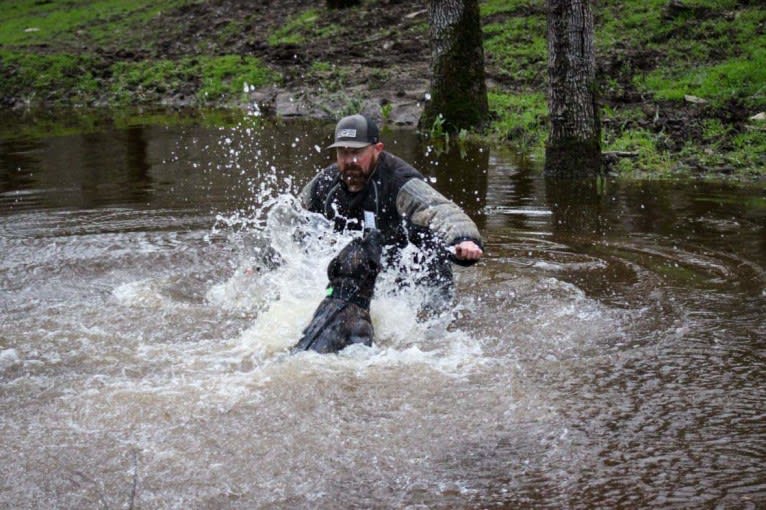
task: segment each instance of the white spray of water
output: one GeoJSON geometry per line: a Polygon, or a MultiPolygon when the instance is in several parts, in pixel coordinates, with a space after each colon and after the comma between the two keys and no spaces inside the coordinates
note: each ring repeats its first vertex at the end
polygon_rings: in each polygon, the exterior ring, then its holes
{"type": "MultiPolygon", "coordinates": [[[[243,332],[235,348],[241,356],[252,358],[256,364],[289,349],[297,340],[324,296],[327,283],[326,267],[337,252],[357,234],[333,232],[331,223],[320,216],[303,211],[292,196],[283,195],[268,203],[269,210],[262,229],[252,233],[261,245],[251,248],[246,247],[242,262],[230,279],[211,288],[206,298],[217,306],[246,310],[258,313],[250,328],[243,332]],[[267,254],[278,254],[279,264],[275,267],[268,267],[267,254]]],[[[418,317],[418,311],[428,299],[427,290],[415,287],[402,290],[396,282],[397,275],[393,270],[380,274],[370,312],[376,332],[376,344],[372,349],[360,348],[344,353],[343,359],[357,359],[361,366],[384,363],[427,363],[445,371],[462,369],[480,359],[481,353],[477,342],[464,332],[448,330],[450,314],[424,319],[418,317]]],[[[404,252],[414,256],[415,248],[410,245],[404,252]]],[[[419,270],[416,266],[408,277],[415,279],[419,270]]]]}

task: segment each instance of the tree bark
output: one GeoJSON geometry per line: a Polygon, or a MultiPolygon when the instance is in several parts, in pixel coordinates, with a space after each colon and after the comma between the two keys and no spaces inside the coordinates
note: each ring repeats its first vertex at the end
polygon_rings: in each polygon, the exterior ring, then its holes
{"type": "Polygon", "coordinates": [[[430,129],[440,114],[443,119],[443,130],[450,132],[483,127],[488,117],[487,89],[485,81],[483,45],[478,0],[429,0],[428,4],[431,50],[431,82],[430,99],[426,103],[420,122],[421,127],[430,129]]]}
{"type": "Polygon", "coordinates": [[[600,170],[600,124],[597,105],[597,95],[594,41],[594,26],[590,0],[547,0],[548,14],[548,100],[550,123],[549,137],[546,144],[545,165],[545,174],[549,176],[572,177],[584,177],[597,174],[600,170]]]}
{"type": "Polygon", "coordinates": [[[345,8],[360,5],[360,0],[327,0],[326,4],[328,8],[333,9],[345,8]]]}

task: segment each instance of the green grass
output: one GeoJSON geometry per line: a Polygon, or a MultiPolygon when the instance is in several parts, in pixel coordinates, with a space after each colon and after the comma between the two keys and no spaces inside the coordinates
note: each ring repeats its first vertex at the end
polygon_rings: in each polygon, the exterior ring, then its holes
{"type": "Polygon", "coordinates": [[[603,91],[616,94],[632,88],[648,99],[682,105],[687,95],[700,97],[708,101],[701,113],[702,136],[687,142],[680,151],[669,151],[666,135],[635,127],[652,119],[654,106],[641,109],[627,105],[605,109],[601,118],[609,118],[611,122],[604,132],[604,150],[639,151],[638,159],[624,159],[619,162],[618,171],[627,174],[674,175],[703,166],[717,172],[728,172],[738,176],[766,173],[766,132],[763,125],[750,125],[746,129],[717,119],[716,112],[725,111],[732,103],[754,114],[766,110],[766,8],[735,0],[683,0],[687,10],[674,16],[668,16],[667,0],[647,0],[640,2],[605,0],[597,10],[596,39],[599,56],[619,55],[622,63],[618,72],[604,78],[603,91]]]}
{"type": "Polygon", "coordinates": [[[751,126],[745,131],[734,135],[730,127],[714,120],[706,122],[705,129],[707,142],[702,150],[697,144],[687,144],[679,154],[679,160],[690,159],[695,161],[707,168],[716,169],[725,169],[727,173],[731,173],[736,176],[749,177],[761,173],[766,166],[766,133],[762,132],[763,127],[751,126]]]}
{"type": "Polygon", "coordinates": [[[310,8],[292,17],[281,27],[268,36],[267,41],[271,46],[282,45],[297,45],[306,42],[306,37],[311,35],[314,31],[316,23],[320,15],[318,9],[314,8],[310,8]]]}
{"type": "MultiPolygon", "coordinates": [[[[663,42],[665,57],[657,68],[645,75],[636,76],[635,83],[641,90],[653,94],[659,100],[682,100],[685,94],[701,97],[718,106],[732,100],[738,100],[748,107],[757,108],[766,106],[766,35],[763,30],[766,19],[766,10],[753,8],[737,8],[737,3],[732,1],[698,1],[693,4],[709,9],[711,19],[693,20],[686,18],[674,21],[656,33],[680,34],[684,37],[657,39],[663,42]]],[[[659,44],[653,44],[659,52],[659,44]]]]}
{"type": "Polygon", "coordinates": [[[623,41],[632,43],[632,47],[641,47],[646,45],[648,39],[661,25],[662,8],[666,4],[666,0],[642,0],[628,3],[618,0],[602,0],[594,13],[596,29],[596,43],[599,48],[610,48],[623,41]]]}
{"type": "Polygon", "coordinates": [[[481,1],[480,10],[482,16],[489,16],[506,13],[512,13],[524,8],[534,7],[539,9],[544,7],[545,3],[544,0],[486,0],[482,2],[481,1]]]}
{"type": "Polygon", "coordinates": [[[639,88],[654,94],[655,98],[663,100],[682,100],[686,94],[700,97],[718,106],[732,99],[739,99],[746,105],[754,107],[766,104],[766,48],[746,58],[732,59],[720,64],[682,69],[658,69],[644,77],[638,77],[636,81],[639,88]]]}
{"type": "Polygon", "coordinates": [[[259,87],[277,82],[278,75],[262,64],[259,58],[249,56],[230,55],[218,57],[199,58],[200,75],[202,76],[202,85],[197,94],[206,99],[218,99],[237,96],[243,93],[245,84],[251,87],[259,87]]]}
{"type": "Polygon", "coordinates": [[[93,63],[92,57],[66,54],[50,55],[40,55],[31,53],[0,51],[0,67],[15,68],[15,72],[0,75],[0,89],[12,91],[25,91],[27,95],[26,99],[44,99],[56,101],[72,101],[76,104],[85,100],[97,92],[100,86],[99,82],[92,73],[93,63]]]}
{"type": "Polygon", "coordinates": [[[333,64],[327,62],[321,61],[312,62],[310,71],[317,73],[330,73],[333,69],[333,64]]]}
{"type": "Polygon", "coordinates": [[[80,38],[85,37],[95,40],[113,39],[116,31],[133,23],[142,23],[165,10],[185,4],[191,0],[178,0],[159,2],[151,0],[100,0],[96,1],[74,0],[64,0],[45,2],[38,0],[4,1],[0,14],[0,45],[20,47],[55,42],[59,45],[62,41],[75,44],[80,38]]]}
{"type": "Polygon", "coordinates": [[[532,152],[538,155],[542,154],[547,133],[546,123],[547,113],[547,104],[545,94],[540,92],[514,93],[493,92],[488,93],[490,111],[495,117],[490,130],[493,137],[503,140],[508,140],[524,152],[532,152]]]}
{"type": "Polygon", "coordinates": [[[761,175],[766,167],[766,134],[761,126],[752,125],[742,133],[734,134],[731,127],[716,119],[708,119],[704,124],[703,134],[704,140],[700,143],[688,142],[679,152],[672,152],[665,148],[668,144],[665,135],[644,129],[635,129],[622,132],[619,136],[609,137],[603,148],[605,152],[618,151],[634,152],[638,154],[636,159],[629,158],[621,159],[615,169],[619,175],[634,177],[660,177],[681,176],[695,174],[700,167],[710,169],[707,178],[719,178],[723,175],[735,178],[749,178],[761,175]]]}
{"type": "Polygon", "coordinates": [[[635,152],[639,155],[636,159],[621,159],[616,167],[617,172],[624,175],[639,175],[645,173],[653,173],[660,176],[670,175],[675,167],[672,155],[667,151],[660,148],[664,143],[663,136],[644,129],[636,129],[629,131],[625,131],[603,147],[604,152],[614,151],[635,152]]]}
{"type": "Polygon", "coordinates": [[[545,77],[545,63],[547,59],[546,22],[544,15],[530,17],[513,17],[501,22],[489,24],[483,27],[485,35],[484,47],[488,60],[492,61],[499,75],[522,83],[542,82],[545,77]]]}
{"type": "Polygon", "coordinates": [[[354,72],[352,66],[346,66],[319,61],[315,61],[311,66],[305,76],[306,81],[314,83],[317,88],[325,92],[336,93],[342,93],[346,88],[347,81],[350,74],[354,72]]]}
{"type": "Polygon", "coordinates": [[[184,84],[198,80],[197,99],[200,104],[221,99],[240,97],[244,91],[244,85],[258,87],[277,82],[279,76],[261,63],[256,57],[241,57],[237,55],[215,57],[186,58],[176,61],[167,60],[117,63],[113,68],[113,82],[112,93],[118,102],[125,103],[132,99],[132,94],[161,93],[182,88],[184,84]]]}
{"type": "Polygon", "coordinates": [[[168,60],[156,60],[152,61],[127,62],[117,62],[112,68],[113,75],[111,93],[117,103],[129,103],[136,97],[141,98],[149,94],[162,93],[175,89],[196,77],[194,66],[168,60]]]}
{"type": "Polygon", "coordinates": [[[730,160],[734,163],[738,163],[744,168],[750,168],[755,169],[760,168],[762,173],[766,167],[766,136],[765,127],[762,122],[760,127],[754,126],[750,126],[748,130],[742,133],[735,135],[732,139],[733,149],[729,156],[730,160]]]}
{"type": "Polygon", "coordinates": [[[716,105],[720,105],[732,99],[736,99],[753,108],[766,106],[766,36],[763,30],[766,19],[766,9],[751,7],[743,7],[735,0],[688,0],[683,3],[689,8],[673,18],[666,16],[666,0],[648,0],[643,2],[628,2],[606,1],[598,12],[596,32],[597,45],[601,55],[617,48],[629,47],[653,57],[656,61],[656,67],[647,71],[627,68],[625,73],[634,73],[633,83],[642,92],[661,100],[681,101],[686,94],[701,97],[716,105]]]}

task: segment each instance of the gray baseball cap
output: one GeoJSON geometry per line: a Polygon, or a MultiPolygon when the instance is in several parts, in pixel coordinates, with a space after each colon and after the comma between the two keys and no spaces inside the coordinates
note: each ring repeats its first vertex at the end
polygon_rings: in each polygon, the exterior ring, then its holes
{"type": "Polygon", "coordinates": [[[362,148],[379,142],[379,131],[377,126],[372,120],[365,116],[360,114],[343,117],[337,124],[335,130],[335,143],[327,147],[328,149],[341,147],[352,148],[362,148]]]}

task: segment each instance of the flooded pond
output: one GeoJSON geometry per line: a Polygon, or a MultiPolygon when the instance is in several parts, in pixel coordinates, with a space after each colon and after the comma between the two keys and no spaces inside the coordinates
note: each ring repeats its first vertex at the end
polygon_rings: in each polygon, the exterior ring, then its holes
{"type": "Polygon", "coordinates": [[[408,131],[383,133],[387,149],[416,165],[437,189],[463,206],[478,224],[486,243],[486,256],[476,267],[456,269],[457,302],[442,317],[418,318],[419,290],[402,291],[382,276],[371,309],[377,339],[373,348],[355,347],[338,355],[288,354],[325,292],[327,263],[348,238],[303,220],[290,197],[328,161],[332,126],[246,117],[230,126],[180,125],[105,126],[86,133],[36,137],[19,134],[0,139],[0,508],[764,508],[766,502],[766,192],[760,187],[684,182],[599,182],[585,185],[546,182],[531,164],[506,153],[474,146],[438,151],[408,131]],[[263,264],[257,253],[267,245],[282,254],[282,265],[263,264]]]}

